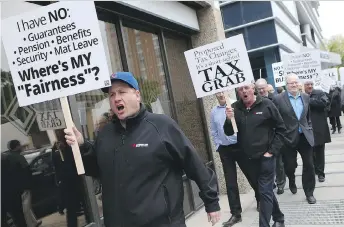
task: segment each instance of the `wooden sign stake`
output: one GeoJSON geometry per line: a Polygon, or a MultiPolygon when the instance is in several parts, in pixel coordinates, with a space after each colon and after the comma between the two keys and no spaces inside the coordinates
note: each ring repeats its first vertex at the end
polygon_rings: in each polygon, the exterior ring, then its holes
{"type": "MultiPolygon", "coordinates": [[[[60,100],[61,105],[65,121],[67,129],[73,133],[74,137],[75,137],[73,130],[74,125],[71,114],[67,97],[61,97],[60,100]]],[[[77,142],[72,145],[72,149],[75,162],[78,175],[81,175],[85,173],[84,167],[78,143],[77,142]]]]}
{"type": "MultiPolygon", "coordinates": [[[[231,117],[231,121],[234,132],[237,133],[238,131],[238,130],[237,126],[236,121],[234,116],[232,119],[231,117]]],[[[231,106],[232,103],[227,95],[225,95],[226,103],[228,106],[231,106]]]]}

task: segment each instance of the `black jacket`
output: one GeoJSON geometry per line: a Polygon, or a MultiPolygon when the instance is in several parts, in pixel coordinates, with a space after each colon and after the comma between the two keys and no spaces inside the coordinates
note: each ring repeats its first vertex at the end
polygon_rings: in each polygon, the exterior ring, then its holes
{"type": "Polygon", "coordinates": [[[328,95],[331,105],[330,103],[330,110],[328,114],[329,117],[337,117],[341,116],[341,89],[336,87],[333,91],[332,89],[328,95]]]}
{"type": "MultiPolygon", "coordinates": [[[[244,103],[240,100],[232,104],[233,109],[234,107],[234,114],[238,129],[237,139],[243,151],[251,158],[258,158],[262,155],[267,152],[277,155],[283,145],[283,139],[286,129],[283,121],[275,105],[267,98],[263,98],[257,95],[256,101],[249,110],[245,107],[244,103]]],[[[226,135],[233,135],[234,133],[231,121],[226,120],[224,126],[224,131],[226,135]]]]}
{"type": "Polygon", "coordinates": [[[326,109],[330,104],[330,102],[327,96],[323,91],[314,89],[310,95],[310,104],[309,102],[310,107],[311,115],[310,113],[313,128],[314,140],[314,144],[315,146],[320,145],[331,142],[331,138],[329,129],[327,121],[327,113],[326,109]]]}
{"type": "Polygon", "coordinates": [[[170,223],[177,224],[185,223],[183,208],[183,194],[184,190],[182,176],[184,171],[189,178],[195,181],[200,189],[200,197],[204,200],[206,212],[212,212],[220,210],[218,202],[217,181],[215,173],[206,167],[194,148],[175,121],[165,115],[149,113],[142,105],[138,115],[126,121],[126,129],[123,128],[117,119],[105,126],[100,132],[93,146],[86,142],[81,148],[89,153],[83,157],[86,174],[100,177],[103,188],[102,194],[103,202],[104,221],[106,227],[155,227],[166,226],[170,223]]]}

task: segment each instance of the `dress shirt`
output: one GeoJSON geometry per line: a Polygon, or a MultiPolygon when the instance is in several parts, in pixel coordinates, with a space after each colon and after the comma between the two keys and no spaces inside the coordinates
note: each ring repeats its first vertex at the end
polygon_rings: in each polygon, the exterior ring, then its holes
{"type": "Polygon", "coordinates": [[[211,114],[211,132],[213,140],[217,150],[220,145],[225,145],[225,146],[238,143],[237,142],[237,135],[235,134],[231,136],[229,136],[225,135],[223,127],[226,120],[226,115],[225,113],[226,109],[226,105],[222,106],[220,106],[220,105],[213,108],[211,114]]]}
{"type": "MultiPolygon", "coordinates": [[[[296,115],[298,120],[300,120],[302,112],[303,112],[303,107],[304,109],[302,98],[300,93],[298,93],[295,97],[291,94],[288,91],[288,96],[291,104],[296,115]]],[[[302,130],[300,126],[299,127],[299,132],[302,133],[302,130]]]]}

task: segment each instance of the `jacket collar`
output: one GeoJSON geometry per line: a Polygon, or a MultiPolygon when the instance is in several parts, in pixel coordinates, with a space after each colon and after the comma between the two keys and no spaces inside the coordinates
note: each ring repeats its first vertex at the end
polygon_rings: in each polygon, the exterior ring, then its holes
{"type": "MultiPolygon", "coordinates": [[[[236,102],[236,107],[241,110],[245,110],[247,109],[245,105],[241,99],[240,100],[236,102]]],[[[261,103],[263,98],[259,95],[256,96],[256,101],[254,102],[250,108],[251,109],[252,109],[257,105],[261,103]]]]}
{"type": "Polygon", "coordinates": [[[140,103],[140,108],[139,112],[135,115],[126,119],[126,129],[123,127],[116,115],[113,116],[113,120],[112,121],[114,124],[116,128],[116,129],[121,130],[131,129],[133,126],[137,125],[140,121],[146,117],[147,113],[147,111],[144,105],[145,104],[140,103]]]}

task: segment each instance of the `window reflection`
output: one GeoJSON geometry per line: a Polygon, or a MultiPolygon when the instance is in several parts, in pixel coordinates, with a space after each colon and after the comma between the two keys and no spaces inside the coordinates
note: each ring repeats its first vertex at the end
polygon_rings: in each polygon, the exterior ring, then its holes
{"type": "MultiPolygon", "coordinates": [[[[23,107],[19,107],[11,75],[2,43],[1,44],[1,156],[1,201],[2,221],[1,226],[29,226],[58,227],[66,226],[70,227],[83,226],[89,223],[85,216],[84,197],[84,187],[69,185],[68,190],[62,190],[67,184],[66,178],[57,176],[62,172],[69,176],[74,174],[75,181],[81,181],[80,177],[70,168],[66,167],[65,163],[59,166],[54,163],[54,155],[58,150],[54,146],[58,140],[58,131],[63,130],[64,125],[58,123],[58,120],[65,122],[63,116],[59,115],[61,108],[59,100],[53,100],[23,107]],[[71,203],[72,192],[78,190],[79,199],[71,203]]],[[[12,1],[2,5],[2,18],[14,13],[18,14],[34,8],[34,4],[24,2],[16,3],[14,9],[12,1]]],[[[75,166],[72,152],[65,151],[65,155],[69,156],[69,166],[75,166]]]]}
{"type": "Polygon", "coordinates": [[[171,116],[170,103],[165,77],[165,74],[161,57],[161,49],[160,49],[158,36],[155,34],[137,30],[129,27],[123,27],[123,34],[124,44],[126,51],[129,69],[134,75],[138,81],[143,102],[148,110],[148,111],[161,114],[165,114],[171,116]]]}
{"type": "MultiPolygon", "coordinates": [[[[112,114],[109,103],[108,96],[100,90],[95,90],[83,93],[75,95],[78,110],[79,118],[83,136],[90,141],[94,141],[96,137],[98,132],[104,125],[110,121],[112,114]]],[[[122,66],[117,37],[115,25],[110,23],[99,21],[99,24],[107,61],[110,73],[113,73],[119,71],[123,71],[122,66]]],[[[95,179],[94,177],[93,181],[94,191],[98,205],[99,214],[102,218],[103,215],[102,206],[102,201],[101,186],[100,179],[95,179]]]]}

